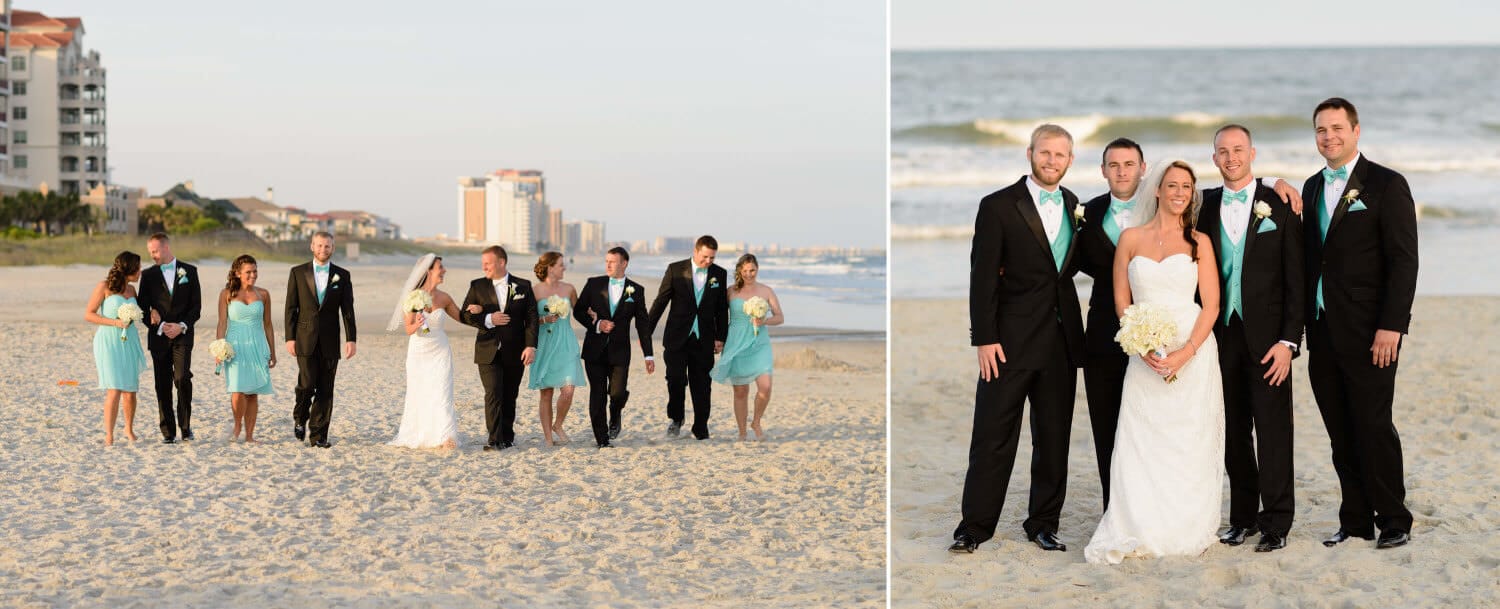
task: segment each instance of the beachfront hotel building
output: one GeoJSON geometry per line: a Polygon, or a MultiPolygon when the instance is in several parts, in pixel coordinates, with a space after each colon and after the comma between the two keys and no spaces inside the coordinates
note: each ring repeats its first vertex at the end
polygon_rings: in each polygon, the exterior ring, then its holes
{"type": "Polygon", "coordinates": [[[565,232],[566,253],[595,255],[604,253],[605,235],[605,225],[601,222],[587,221],[567,222],[565,232]]]}
{"type": "Polygon", "coordinates": [[[139,200],[146,196],[145,188],[132,188],[100,183],[81,196],[79,201],[95,208],[95,218],[97,218],[97,229],[103,232],[113,234],[138,234],[139,200]]]}
{"type": "MultiPolygon", "coordinates": [[[[560,247],[554,240],[559,232],[551,229],[553,215],[546,202],[544,178],[541,171],[502,169],[480,177],[462,177],[458,178],[457,201],[458,236],[461,241],[471,243],[500,244],[510,253],[533,254],[560,247]]],[[[560,221],[560,212],[556,217],[560,221]]]]}
{"type": "Polygon", "coordinates": [[[6,115],[8,132],[4,150],[9,171],[27,184],[27,189],[40,190],[42,184],[62,194],[87,195],[100,185],[108,185],[105,71],[98,51],[85,51],[83,44],[84,27],[80,17],[53,18],[35,11],[14,10],[10,15],[7,45],[8,90],[6,115]]]}

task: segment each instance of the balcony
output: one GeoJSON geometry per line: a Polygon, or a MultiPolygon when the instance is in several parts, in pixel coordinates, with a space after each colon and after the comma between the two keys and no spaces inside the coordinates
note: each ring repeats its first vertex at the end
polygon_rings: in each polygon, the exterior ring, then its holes
{"type": "Polygon", "coordinates": [[[11,18],[7,11],[6,13],[0,15],[0,31],[4,31],[8,32],[11,28],[11,18]]]}

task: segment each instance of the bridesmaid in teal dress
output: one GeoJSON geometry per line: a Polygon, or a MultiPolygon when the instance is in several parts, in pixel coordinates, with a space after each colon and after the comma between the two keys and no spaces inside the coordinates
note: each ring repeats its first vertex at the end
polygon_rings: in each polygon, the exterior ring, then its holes
{"type": "Polygon", "coordinates": [[[547,302],[554,297],[567,300],[566,311],[571,311],[577,300],[576,288],[562,280],[566,269],[561,253],[547,252],[541,256],[533,269],[538,281],[533,287],[538,309],[537,356],[531,367],[528,388],[540,391],[539,416],[544,436],[544,443],[549,446],[570,441],[563,429],[566,415],[571,405],[575,388],[586,386],[585,375],[580,356],[580,347],[569,317],[550,314],[547,310],[547,302]],[[557,394],[557,412],[554,420],[552,409],[554,389],[557,394]]]}
{"type": "Polygon", "coordinates": [[[255,286],[258,276],[257,261],[251,256],[242,254],[233,261],[225,289],[221,291],[218,301],[219,321],[215,337],[226,340],[233,347],[233,357],[222,365],[234,420],[232,439],[237,439],[243,428],[245,443],[257,443],[253,435],[257,419],[259,395],[273,395],[270,371],[276,365],[276,354],[269,346],[274,340],[269,291],[255,286]]]}
{"type": "Polygon", "coordinates": [[[756,387],[754,416],[750,426],[755,433],[757,442],[764,439],[761,421],[771,396],[773,359],[767,326],[781,325],[785,321],[779,302],[772,288],[758,282],[758,262],[755,256],[747,253],[741,256],[735,265],[735,283],[729,292],[729,328],[723,351],[710,373],[712,380],[733,386],[734,411],[741,441],[745,440],[749,387],[752,382],[756,387]],[[766,316],[762,318],[753,318],[744,311],[746,302],[755,297],[763,298],[769,304],[766,316]]]}
{"type": "Polygon", "coordinates": [[[131,321],[119,319],[119,309],[126,304],[138,306],[134,284],[139,279],[141,271],[139,255],[125,250],[116,256],[105,280],[95,286],[85,312],[85,321],[101,326],[95,332],[93,350],[101,388],[106,390],[103,406],[105,445],[112,446],[118,412],[123,401],[125,434],[131,442],[137,439],[133,429],[140,375],[148,366],[137,326],[131,321]]]}

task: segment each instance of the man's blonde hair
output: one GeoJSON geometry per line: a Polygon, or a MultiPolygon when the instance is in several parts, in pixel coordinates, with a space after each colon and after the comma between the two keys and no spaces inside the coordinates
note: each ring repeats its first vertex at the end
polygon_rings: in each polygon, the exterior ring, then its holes
{"type": "Polygon", "coordinates": [[[1073,138],[1069,132],[1064,128],[1056,124],[1046,123],[1039,126],[1033,131],[1028,149],[1034,149],[1038,141],[1045,137],[1064,137],[1069,141],[1070,149],[1074,142],[1073,138]]]}

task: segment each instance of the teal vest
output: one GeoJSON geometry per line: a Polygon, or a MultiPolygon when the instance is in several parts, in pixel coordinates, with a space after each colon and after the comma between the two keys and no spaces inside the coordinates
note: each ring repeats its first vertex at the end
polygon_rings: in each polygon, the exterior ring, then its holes
{"type": "Polygon", "coordinates": [[[1243,322],[1244,317],[1241,284],[1243,265],[1244,247],[1250,237],[1249,229],[1243,236],[1239,244],[1233,244],[1225,228],[1221,221],[1221,250],[1223,254],[1220,264],[1222,274],[1226,277],[1224,298],[1225,302],[1223,321],[1227,325],[1232,314],[1238,313],[1243,322]]]}
{"type": "Polygon", "coordinates": [[[1065,205],[1057,235],[1051,244],[1051,248],[1056,267],[1060,271],[1073,237],[1073,230],[1068,218],[1069,213],[1065,205]]]}

